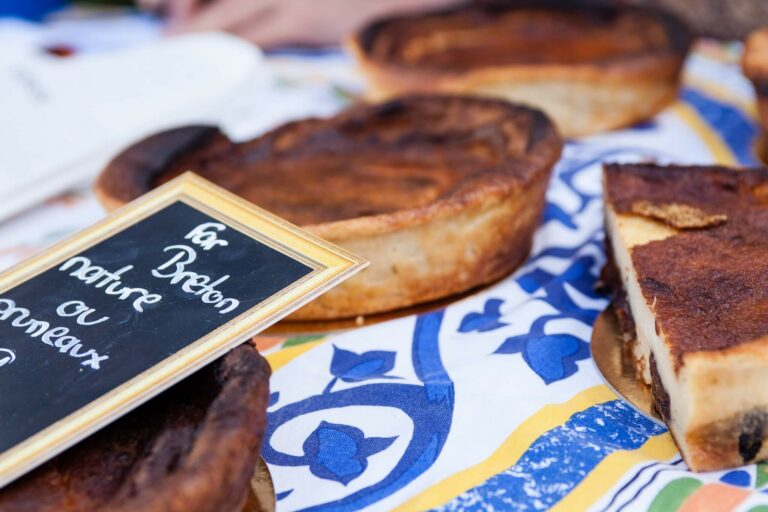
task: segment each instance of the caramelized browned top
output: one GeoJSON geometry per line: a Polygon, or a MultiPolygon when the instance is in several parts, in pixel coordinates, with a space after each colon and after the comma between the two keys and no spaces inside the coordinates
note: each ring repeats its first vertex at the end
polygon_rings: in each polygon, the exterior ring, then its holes
{"type": "Polygon", "coordinates": [[[526,64],[601,64],[634,58],[670,54],[684,56],[690,43],[690,35],[684,25],[670,16],[656,11],[632,7],[618,7],[573,0],[541,1],[504,0],[492,2],[474,2],[443,11],[415,16],[385,19],[366,28],[357,36],[360,47],[373,60],[429,69],[460,70],[503,65],[526,64]]]}
{"type": "Polygon", "coordinates": [[[266,421],[269,367],[252,346],[243,346],[234,350],[219,361],[204,369],[0,491],[0,512],[90,512],[100,510],[115,512],[184,512],[188,511],[213,512],[236,510],[247,490],[257,459],[266,421]]]}
{"type": "Polygon", "coordinates": [[[679,363],[684,352],[722,349],[768,335],[768,169],[745,170],[741,171],[722,167],[664,167],[652,165],[606,165],[606,200],[618,213],[632,213],[632,205],[640,200],[660,205],[669,204],[687,205],[713,216],[725,216],[725,222],[711,224],[701,229],[686,229],[669,238],[635,247],[632,251],[632,259],[644,297],[653,307],[660,328],[679,363]]]}
{"type": "MultiPolygon", "coordinates": [[[[508,184],[523,186],[538,173],[547,172],[559,153],[561,141],[549,120],[538,111],[494,100],[470,98],[430,96],[406,98],[375,106],[358,106],[326,120],[312,119],[288,124],[254,140],[235,145],[215,130],[207,136],[197,138],[159,165],[160,149],[151,149],[152,141],[140,143],[117,158],[101,177],[98,186],[125,202],[187,170],[191,170],[264,208],[297,224],[307,225],[413,209],[472,193],[480,184],[503,180],[508,184]],[[144,153],[138,160],[132,155],[144,153]]],[[[169,140],[163,148],[177,144],[169,140]]]]}

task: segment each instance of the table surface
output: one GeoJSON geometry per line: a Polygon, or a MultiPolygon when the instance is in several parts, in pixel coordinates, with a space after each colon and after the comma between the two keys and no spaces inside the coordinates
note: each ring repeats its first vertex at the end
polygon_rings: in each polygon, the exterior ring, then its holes
{"type": "MultiPolygon", "coordinates": [[[[695,474],[687,470],[665,429],[637,414],[604,386],[588,354],[591,325],[608,301],[592,289],[604,260],[599,162],[651,159],[666,162],[756,165],[751,143],[757,131],[753,93],[737,67],[740,45],[700,41],[688,62],[679,100],[655,119],[622,131],[569,141],[550,185],[546,210],[529,259],[517,272],[491,287],[441,309],[331,335],[262,337],[257,341],[273,367],[268,427],[263,452],[274,479],[279,510],[381,510],[468,509],[655,510],[696,509],[702,502],[718,510],[768,510],[753,507],[768,505],[768,468],[760,464],[729,471],[695,474]]],[[[340,51],[280,52],[267,57],[274,76],[268,89],[241,110],[243,133],[256,134],[287,119],[332,113],[347,104],[364,87],[349,58],[340,51]]],[[[104,217],[104,212],[86,184],[0,224],[0,268],[8,267],[104,217]]],[[[158,35],[149,21],[124,18],[38,26],[49,40],[74,41],[87,50],[126,46],[158,35]],[[129,27],[117,38],[113,26],[129,27]]]]}

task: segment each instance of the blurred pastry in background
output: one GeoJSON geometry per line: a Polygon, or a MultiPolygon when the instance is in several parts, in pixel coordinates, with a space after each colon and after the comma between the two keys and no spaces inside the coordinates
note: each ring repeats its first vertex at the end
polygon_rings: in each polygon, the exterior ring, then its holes
{"type": "Polygon", "coordinates": [[[756,142],[756,153],[763,161],[767,161],[766,156],[766,143],[768,139],[768,26],[750,34],[746,40],[744,52],[742,59],[742,67],[745,74],[751,81],[755,90],[761,127],[761,134],[756,142]]]}
{"type": "Polygon", "coordinates": [[[625,0],[629,3],[663,8],[676,14],[689,24],[698,35],[723,39],[732,39],[741,40],[750,32],[768,23],[768,1],[763,0],[625,0]]]}
{"type": "Polygon", "coordinates": [[[367,269],[323,295],[289,317],[294,320],[322,320],[352,317],[393,310],[446,297],[501,279],[526,260],[544,205],[544,197],[552,167],[560,156],[562,141],[551,121],[539,111],[497,100],[469,97],[431,95],[406,97],[373,106],[359,105],[328,119],[310,119],[289,123],[251,141],[235,144],[216,128],[195,126],[160,133],[126,149],[104,169],[95,186],[100,201],[111,210],[190,169],[199,175],[300,226],[371,261],[367,269]]]}
{"type": "Polygon", "coordinates": [[[653,116],[676,98],[681,69],[691,43],[691,33],[680,20],[659,10],[591,2],[562,0],[535,2],[524,0],[499,0],[472,3],[419,15],[391,17],[374,22],[353,35],[349,43],[369,84],[368,97],[376,101],[411,92],[436,92],[487,95],[529,105],[547,112],[565,136],[579,136],[626,126],[653,116]]]}

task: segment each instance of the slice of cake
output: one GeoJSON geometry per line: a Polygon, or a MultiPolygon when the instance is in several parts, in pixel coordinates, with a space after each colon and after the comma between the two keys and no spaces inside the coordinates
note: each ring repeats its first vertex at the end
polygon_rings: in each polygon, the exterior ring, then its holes
{"type": "Polygon", "coordinates": [[[647,164],[604,166],[604,188],[608,260],[603,279],[613,289],[614,303],[630,353],[635,359],[639,378],[650,387],[656,412],[665,420],[688,466],[695,471],[716,470],[768,458],[768,445],[764,442],[768,433],[768,169],[738,170],[720,167],[665,167],[647,164]]]}

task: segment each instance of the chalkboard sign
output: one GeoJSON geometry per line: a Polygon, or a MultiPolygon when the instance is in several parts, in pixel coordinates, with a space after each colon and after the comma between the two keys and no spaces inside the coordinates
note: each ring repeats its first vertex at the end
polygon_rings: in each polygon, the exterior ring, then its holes
{"type": "Polygon", "coordinates": [[[358,258],[313,237],[189,173],[128,206],[100,224],[0,277],[0,487],[186,376],[355,271],[364,264],[358,258]]]}

